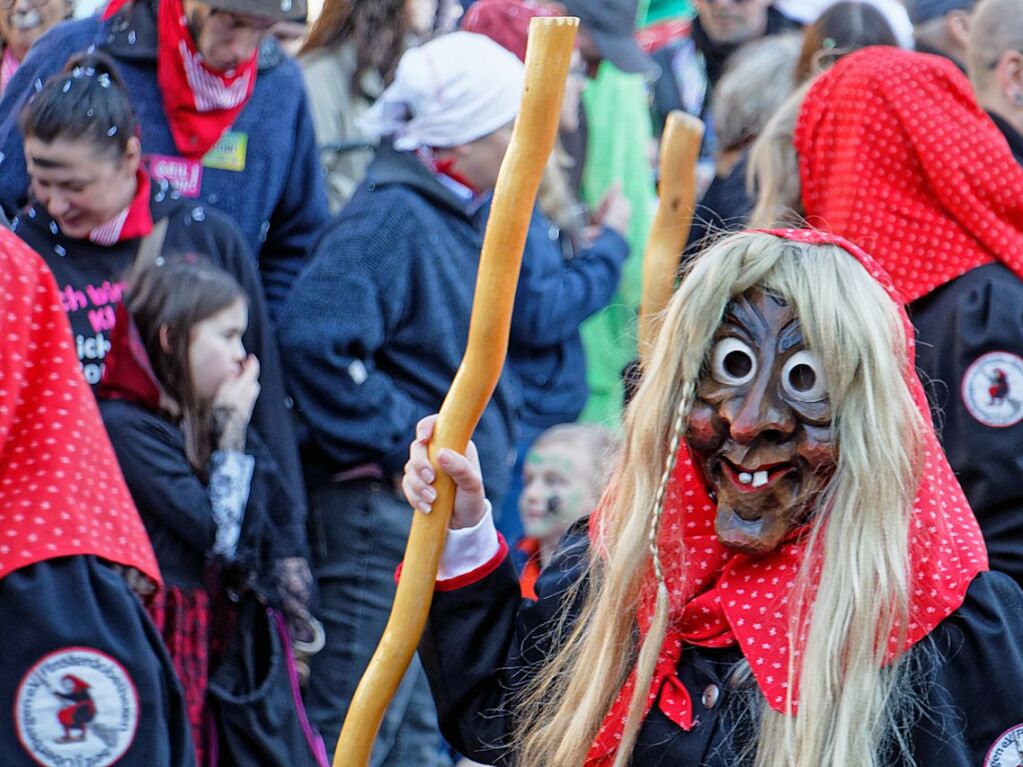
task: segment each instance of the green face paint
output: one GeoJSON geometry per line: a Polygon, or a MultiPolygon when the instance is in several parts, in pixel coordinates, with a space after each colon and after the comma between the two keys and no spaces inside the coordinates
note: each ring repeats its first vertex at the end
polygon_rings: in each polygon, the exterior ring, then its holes
{"type": "Polygon", "coordinates": [[[587,454],[585,445],[565,441],[543,444],[530,451],[526,457],[523,473],[523,490],[518,503],[526,536],[544,542],[556,542],[575,521],[593,511],[599,478],[594,475],[592,458],[587,454]]]}

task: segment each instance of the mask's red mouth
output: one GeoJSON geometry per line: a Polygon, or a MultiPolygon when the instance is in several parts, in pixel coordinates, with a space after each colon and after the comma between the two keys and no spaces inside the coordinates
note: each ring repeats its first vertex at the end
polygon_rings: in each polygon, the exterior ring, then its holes
{"type": "Polygon", "coordinates": [[[792,462],[784,462],[754,467],[746,467],[733,463],[727,459],[721,458],[722,474],[739,492],[747,494],[755,493],[772,487],[784,476],[797,469],[792,462]]]}

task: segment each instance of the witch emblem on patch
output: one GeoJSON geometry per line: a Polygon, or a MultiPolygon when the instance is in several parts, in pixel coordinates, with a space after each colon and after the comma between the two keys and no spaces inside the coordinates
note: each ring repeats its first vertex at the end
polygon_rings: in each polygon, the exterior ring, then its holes
{"type": "Polygon", "coordinates": [[[57,742],[62,743],[79,742],[84,741],[87,735],[89,725],[96,717],[96,706],[89,691],[92,686],[72,674],[66,674],[60,679],[64,691],[49,689],[53,695],[67,702],[66,706],[57,712],[58,719],[64,730],[64,734],[57,742]]]}
{"type": "Polygon", "coordinates": [[[15,723],[21,745],[38,765],[54,767],[73,764],[77,767],[107,767],[119,761],[134,741],[139,719],[139,702],[135,684],[125,668],[115,659],[96,649],[84,647],[68,647],[50,653],[37,662],[27,671],[19,685],[15,701],[15,723]]]}
{"type": "Polygon", "coordinates": [[[961,389],[962,398],[970,414],[979,422],[991,427],[1002,428],[1012,426],[1023,420],[1023,357],[1004,351],[997,351],[982,355],[969,366],[963,377],[961,389]]]}

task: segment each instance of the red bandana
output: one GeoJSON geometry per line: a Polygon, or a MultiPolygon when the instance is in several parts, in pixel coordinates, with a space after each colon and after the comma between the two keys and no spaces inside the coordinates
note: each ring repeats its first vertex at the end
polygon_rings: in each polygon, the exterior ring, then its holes
{"type": "Polygon", "coordinates": [[[136,173],[137,189],[131,203],[116,216],[90,232],[89,240],[100,245],[108,247],[120,242],[144,237],[152,231],[153,223],[150,208],[150,199],[151,183],[148,175],[141,165],[136,173]]]}
{"type": "Polygon", "coordinates": [[[160,0],[158,14],[158,45],[157,76],[164,108],[176,147],[184,158],[198,160],[210,150],[234,122],[252,94],[256,83],[258,50],[245,63],[228,73],[215,72],[204,63],[189,32],[181,0],[160,0]]]}
{"type": "MultiPolygon", "coordinates": [[[[772,553],[759,559],[731,552],[718,541],[714,528],[715,508],[683,442],[668,488],[658,541],[670,603],[669,627],[651,684],[646,713],[660,693],[660,711],[686,731],[694,725],[693,705],[688,692],[675,674],[686,645],[706,647],[740,646],[769,705],[778,712],[785,713],[790,655],[789,605],[795,605],[795,581],[807,553],[805,536],[793,536],[772,553]]],[[[905,649],[928,635],[942,620],[958,609],[974,576],[987,568],[986,550],[977,523],[932,430],[926,434],[926,460],[914,506],[909,546],[912,561],[910,578],[911,596],[905,649]]],[[[635,681],[634,673],[623,687],[603,723],[587,759],[585,767],[610,766],[622,735],[635,681]]],[[[900,297],[879,265],[858,247],[838,237],[819,231],[790,229],[766,232],[779,237],[803,242],[835,244],[852,254],[901,306],[900,297]]],[[[910,362],[906,377],[925,423],[930,423],[928,405],[913,366],[912,329],[904,310],[901,314],[909,342],[910,362]]],[[[648,630],[654,607],[654,586],[651,574],[636,617],[642,634],[648,630]]],[[[898,628],[892,633],[890,658],[895,657],[898,628]]],[[[798,687],[792,694],[793,714],[798,705],[798,687]]],[[[599,520],[591,529],[597,534],[599,520]]]]}
{"type": "Polygon", "coordinates": [[[977,104],[964,75],[947,59],[885,47],[871,47],[845,57],[810,87],[799,115],[794,138],[799,157],[804,210],[811,224],[851,239],[872,254],[891,277],[907,302],[912,301],[978,266],[998,260],[1023,279],[1023,170],[1017,165],[1003,136],[977,104]]]}
{"type": "Polygon", "coordinates": [[[0,228],[0,301],[3,305],[4,351],[0,358],[0,437],[4,459],[0,464],[0,578],[26,566],[56,557],[89,555],[136,568],[159,583],[159,572],[148,538],[127,489],[89,387],[82,377],[65,313],[61,306],[54,279],[43,261],[13,234],[0,228]]]}

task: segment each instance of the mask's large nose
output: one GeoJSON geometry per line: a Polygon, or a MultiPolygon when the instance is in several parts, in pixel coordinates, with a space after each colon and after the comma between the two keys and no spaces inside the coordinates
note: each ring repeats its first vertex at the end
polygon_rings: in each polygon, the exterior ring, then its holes
{"type": "Polygon", "coordinates": [[[758,438],[764,437],[772,441],[778,441],[792,434],[796,425],[795,416],[790,407],[780,398],[778,382],[774,380],[770,367],[764,366],[755,378],[745,395],[731,400],[722,408],[721,416],[728,422],[731,437],[740,444],[749,444],[758,438]]]}

